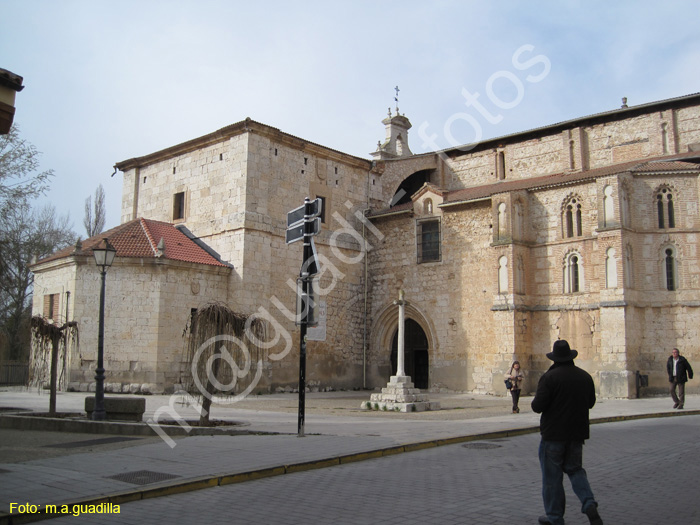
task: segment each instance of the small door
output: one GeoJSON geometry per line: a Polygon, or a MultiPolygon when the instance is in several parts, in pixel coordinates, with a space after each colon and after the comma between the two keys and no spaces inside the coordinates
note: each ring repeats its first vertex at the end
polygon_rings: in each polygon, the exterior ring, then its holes
{"type": "MultiPolygon", "coordinates": [[[[427,338],[423,330],[417,322],[411,319],[406,319],[404,326],[404,366],[406,374],[410,377],[416,388],[423,389],[429,388],[429,360],[428,343],[427,338]]],[[[392,340],[391,363],[392,367],[392,375],[396,375],[397,367],[398,328],[392,340]]]]}

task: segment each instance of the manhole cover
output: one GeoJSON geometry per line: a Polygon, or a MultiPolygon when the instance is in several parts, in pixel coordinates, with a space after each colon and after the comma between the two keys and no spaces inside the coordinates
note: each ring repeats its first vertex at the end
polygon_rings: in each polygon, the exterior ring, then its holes
{"type": "Polygon", "coordinates": [[[44,447],[55,448],[75,448],[120,442],[126,441],[137,440],[141,438],[126,437],[122,437],[116,436],[114,437],[102,438],[72,442],[62,443],[56,444],[44,445],[44,447]]]}
{"type": "Polygon", "coordinates": [[[474,443],[468,443],[461,445],[465,448],[472,449],[491,449],[500,448],[503,446],[501,445],[490,443],[482,443],[476,442],[474,443]]]}
{"type": "Polygon", "coordinates": [[[129,472],[107,477],[107,478],[138,485],[144,485],[168,480],[180,477],[181,476],[145,470],[137,471],[129,472]]]}

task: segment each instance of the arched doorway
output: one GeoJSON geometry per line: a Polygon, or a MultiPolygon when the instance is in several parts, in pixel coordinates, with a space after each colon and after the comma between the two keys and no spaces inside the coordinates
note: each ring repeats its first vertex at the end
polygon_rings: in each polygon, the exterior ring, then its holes
{"type": "MultiPolygon", "coordinates": [[[[418,323],[412,319],[406,319],[404,323],[404,363],[405,373],[410,376],[416,388],[423,389],[429,388],[429,364],[428,341],[426,334],[418,323]]],[[[398,329],[397,327],[392,340],[392,348],[391,357],[392,375],[396,375],[397,367],[398,329]]]]}
{"type": "Polygon", "coordinates": [[[426,182],[430,182],[431,176],[435,171],[435,169],[426,169],[414,173],[402,181],[397,190],[390,203],[391,207],[411,202],[411,196],[419,190],[426,182]]]}

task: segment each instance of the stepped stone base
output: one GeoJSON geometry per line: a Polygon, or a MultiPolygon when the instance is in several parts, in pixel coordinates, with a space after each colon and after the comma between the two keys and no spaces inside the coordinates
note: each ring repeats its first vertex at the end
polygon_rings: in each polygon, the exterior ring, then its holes
{"type": "Polygon", "coordinates": [[[386,387],[382,389],[381,393],[371,394],[370,401],[366,401],[362,403],[361,408],[367,410],[395,411],[404,412],[415,412],[433,410],[439,410],[440,406],[439,402],[433,402],[429,401],[428,396],[415,387],[408,376],[391,376],[390,380],[386,387]]]}

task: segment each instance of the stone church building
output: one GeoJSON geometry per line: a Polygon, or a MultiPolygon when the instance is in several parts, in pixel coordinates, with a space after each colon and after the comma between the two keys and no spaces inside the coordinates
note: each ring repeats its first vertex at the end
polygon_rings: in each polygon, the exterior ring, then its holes
{"type": "MultiPolygon", "coordinates": [[[[117,259],[107,276],[105,358],[108,392],[169,392],[188,379],[183,361],[191,312],[207,303],[222,302],[239,312],[264,318],[268,328],[264,356],[250,362],[250,391],[271,392],[296,388],[298,378],[299,329],[294,322],[296,283],[302,260],[302,243],[285,244],[287,213],[309,198],[323,201],[321,232],[314,239],[321,267],[318,286],[319,326],[309,329],[306,381],[310,388],[354,389],[383,387],[396,366],[397,305],[399,289],[405,292],[405,368],[418,388],[504,395],[503,375],[517,358],[526,372],[525,391],[531,391],[550,363],[545,355],[559,337],[579,351],[578,365],[592,373],[600,396],[626,398],[666,391],[665,361],[674,346],[693,363],[699,362],[700,298],[700,93],[606,112],[464,146],[423,154],[411,154],[408,138],[411,122],[397,111],[384,119],[386,137],[369,159],[358,158],[297,137],[249,119],[167,149],[116,163],[124,182],[120,226],[35,264],[34,314],[79,322],[80,347],[68,349],[64,374],[66,388],[86,391],[94,381],[99,275],[89,249],[106,236],[117,249],[117,259]]],[[[692,381],[688,392],[700,391],[692,381]]]]}

